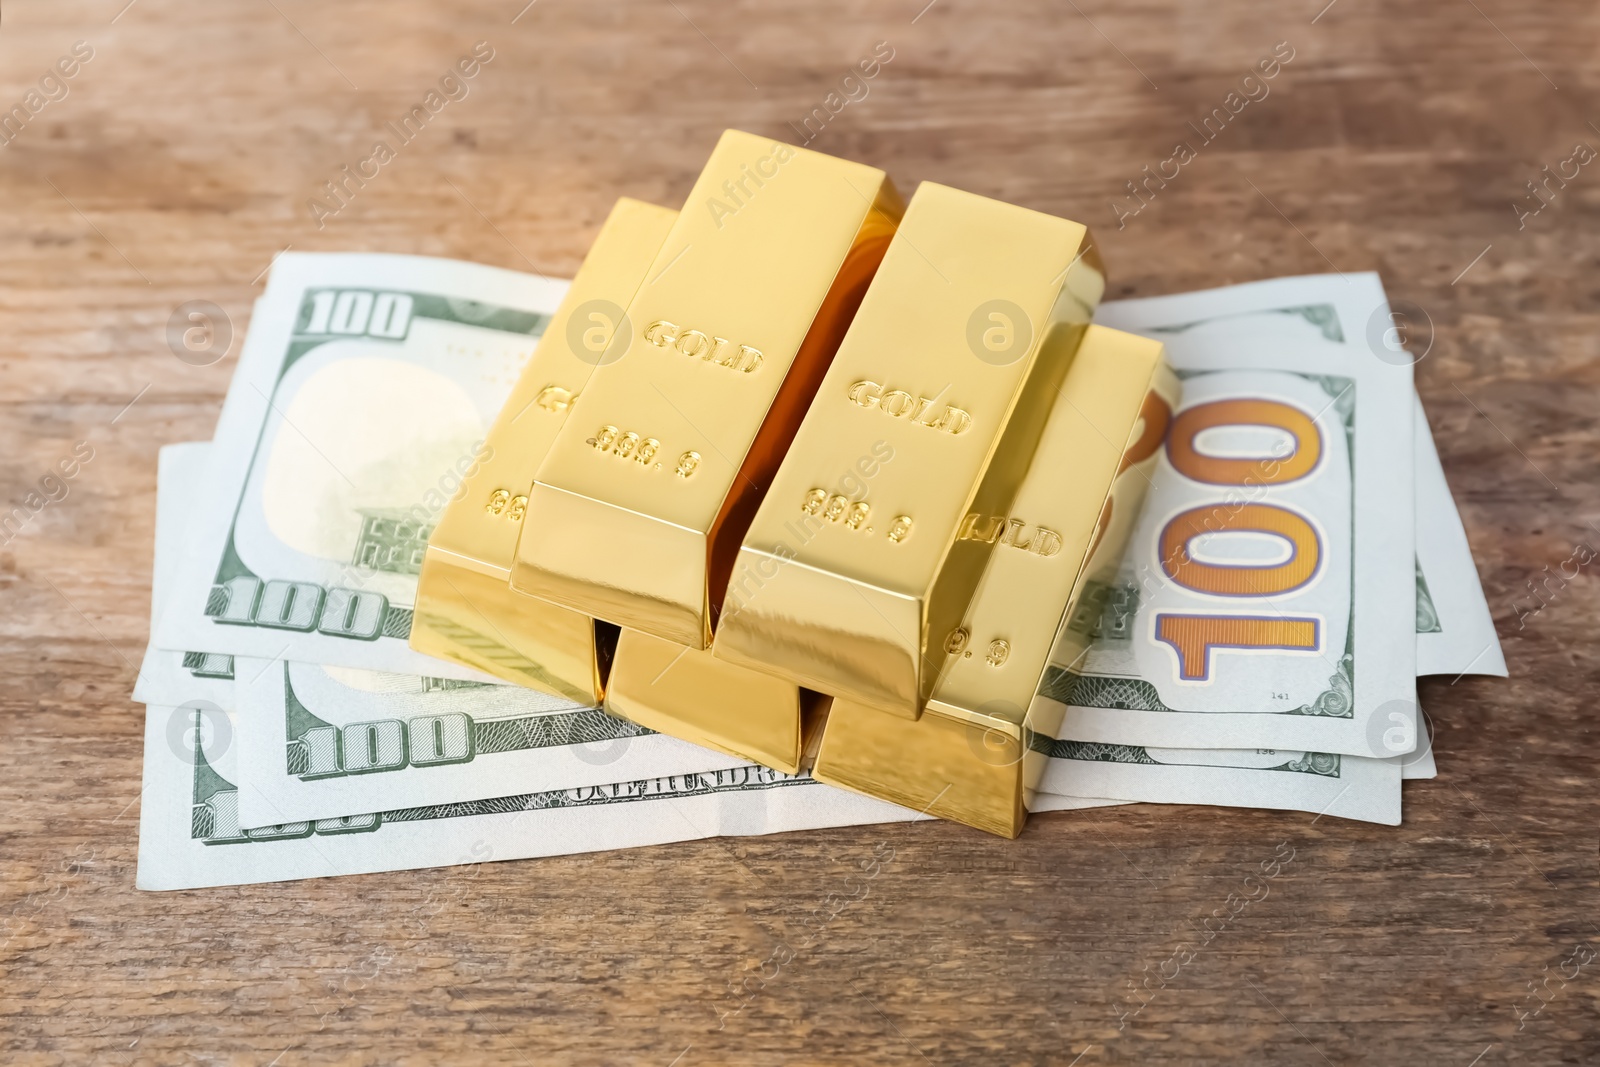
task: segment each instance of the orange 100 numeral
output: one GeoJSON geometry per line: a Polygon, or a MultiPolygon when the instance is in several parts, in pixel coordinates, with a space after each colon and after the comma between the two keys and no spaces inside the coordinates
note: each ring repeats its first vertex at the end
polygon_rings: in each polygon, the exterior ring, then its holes
{"type": "Polygon", "coordinates": [[[1320,624],[1316,618],[1284,617],[1208,616],[1162,613],[1155,617],[1155,638],[1172,647],[1178,657],[1180,678],[1185,681],[1210,681],[1211,651],[1217,648],[1251,650],[1279,650],[1313,652],[1320,648],[1320,624]]]}
{"type": "MultiPolygon", "coordinates": [[[[1322,552],[1321,540],[1309,519],[1293,509],[1270,504],[1231,504],[1221,502],[1193,507],[1168,520],[1158,539],[1161,569],[1178,584],[1203,595],[1271,597],[1304,587],[1318,571],[1322,552]],[[1284,541],[1290,551],[1286,560],[1272,564],[1199,561],[1190,554],[1190,542],[1205,534],[1259,533],[1284,541]]],[[[1260,487],[1285,484],[1306,477],[1317,467],[1324,446],[1317,422],[1296,407],[1279,401],[1238,398],[1201,403],[1181,413],[1174,421],[1167,447],[1168,460],[1178,473],[1197,483],[1232,487],[1260,487]],[[1256,427],[1283,432],[1294,442],[1287,455],[1256,459],[1212,456],[1200,451],[1195,442],[1204,431],[1226,427],[1256,427]]],[[[1155,616],[1155,638],[1175,651],[1182,681],[1210,681],[1212,649],[1318,651],[1322,632],[1317,618],[1276,615],[1267,617],[1162,613],[1155,616]]]]}
{"type": "Polygon", "coordinates": [[[1302,479],[1315,468],[1322,454],[1321,432],[1314,421],[1297,407],[1278,401],[1238,398],[1202,403],[1180,413],[1172,424],[1167,446],[1168,460],[1179,473],[1192,480],[1206,484],[1228,486],[1278,485],[1302,479]],[[1281,431],[1294,440],[1294,448],[1287,455],[1258,458],[1217,457],[1200,451],[1196,446],[1198,436],[1208,430],[1232,426],[1265,428],[1281,431]]]}
{"type": "Polygon", "coordinates": [[[1162,568],[1168,576],[1187,588],[1200,593],[1227,596],[1272,596],[1294,591],[1310,581],[1320,564],[1321,542],[1314,528],[1301,514],[1289,508],[1265,504],[1245,504],[1226,508],[1215,505],[1200,505],[1184,511],[1167,522],[1160,535],[1158,545],[1162,568]],[[1188,550],[1191,542],[1204,534],[1247,533],[1267,535],[1288,543],[1289,557],[1281,563],[1266,565],[1230,562],[1210,563],[1195,559],[1188,550]]]}

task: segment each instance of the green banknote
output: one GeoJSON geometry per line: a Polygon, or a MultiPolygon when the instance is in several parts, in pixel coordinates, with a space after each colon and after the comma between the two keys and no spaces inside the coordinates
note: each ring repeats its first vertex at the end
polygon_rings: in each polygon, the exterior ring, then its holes
{"type": "Polygon", "coordinates": [[[749,762],[651,731],[593,707],[577,707],[528,689],[311,664],[242,659],[237,692],[241,823],[248,827],[424,804],[481,799],[518,793],[534,782],[546,790],[748,767],[749,762]]]}
{"type": "MultiPolygon", "coordinates": [[[[1435,775],[1428,735],[1413,693],[1386,700],[1366,720],[1367,747],[1386,758],[1320,750],[1287,750],[1282,738],[1291,728],[1200,736],[1184,721],[1163,732],[1153,724],[1187,718],[1164,699],[1151,678],[1163,664],[1142,669],[1130,649],[1137,631],[1154,638],[1158,597],[1142,596],[1161,560],[1150,515],[1115,587],[1097,591],[1100,602],[1074,620],[1096,638],[1088,657],[1055,668],[1040,697],[1073,705],[1059,738],[1036,742],[1051,758],[1033,810],[1054,810],[1060,794],[1141,801],[1282,807],[1388,823],[1400,821],[1399,779],[1435,775]],[[1120,731],[1074,730],[1125,711],[1137,714],[1136,743],[1114,740],[1120,731]],[[1141,548],[1145,552],[1146,574],[1136,573],[1141,548]]],[[[1166,340],[1186,379],[1185,408],[1221,400],[1298,401],[1307,414],[1321,419],[1344,404],[1341,420],[1353,445],[1344,459],[1354,471],[1356,404],[1343,402],[1351,376],[1310,375],[1334,402],[1329,408],[1288,379],[1268,374],[1249,380],[1230,375],[1245,353],[1315,354],[1332,344],[1392,366],[1409,360],[1389,342],[1387,303],[1375,312],[1366,307],[1382,292],[1369,276],[1322,276],[1274,281],[1179,297],[1107,304],[1103,320],[1166,340]]],[[[1410,561],[1413,614],[1402,614],[1416,637],[1416,673],[1504,673],[1503,661],[1461,526],[1420,406],[1412,394],[1413,476],[1417,533],[1410,561]]],[[[1229,597],[1217,593],[1182,604],[1179,610],[1243,614],[1238,604],[1274,620],[1297,613],[1329,619],[1328,606],[1264,597],[1229,597]]],[[[1316,709],[1354,720],[1355,642],[1347,632],[1341,666],[1318,707],[1308,700],[1290,713],[1303,717],[1316,709]]],[[[1203,498],[1169,459],[1154,473],[1151,508],[1164,520],[1203,498]]],[[[1212,434],[1199,445],[1226,458],[1284,461],[1289,449],[1257,433],[1212,434]]],[[[1210,544],[1212,561],[1282,566],[1282,548],[1257,534],[1255,545],[1210,544]]],[[[1225,515],[1247,503],[1308,506],[1288,494],[1266,494],[1246,484],[1220,504],[1225,515]]],[[[1351,523],[1341,510],[1315,508],[1318,533],[1351,523]]],[[[1353,605],[1337,604],[1333,616],[1354,625],[1353,605]]],[[[1236,649],[1230,654],[1274,657],[1270,649],[1236,649]]]]}
{"type": "MultiPolygon", "coordinates": [[[[226,679],[182,666],[183,655],[151,648],[140,672],[143,690],[167,695],[144,702],[205,712],[213,722],[226,713],[239,795],[236,815],[243,828],[443,803],[474,801],[519,793],[535,782],[546,791],[748,767],[744,761],[653,732],[602,712],[522,687],[232,656],[226,679]]],[[[181,533],[194,506],[193,492],[208,462],[209,444],[180,444],[162,448],[159,464],[153,603],[162,604],[179,561],[181,533]]]]}
{"type": "Polygon", "coordinates": [[[1282,280],[1215,291],[1123,302],[1101,309],[1104,322],[1162,339],[1185,387],[1122,570],[1107,587],[1093,590],[1072,625],[1093,642],[1080,661],[1059,663],[1042,694],[1067,706],[1061,736],[1077,741],[1175,748],[1265,748],[1379,757],[1405,754],[1388,747],[1382,724],[1393,706],[1416,704],[1416,568],[1413,391],[1410,363],[1374,353],[1361,332],[1373,315],[1387,321],[1387,300],[1375,275],[1282,280]]]}
{"type": "Polygon", "coordinates": [[[238,884],[601,851],[718,836],[743,836],[836,826],[910,821],[921,817],[914,811],[755,766],[546,791],[533,784],[518,793],[497,798],[408,807],[335,818],[291,821],[247,830],[240,820],[236,746],[229,742],[234,717],[191,706],[172,708],[147,708],[137,885],[142,889],[161,890],[238,884]]]}
{"type": "Polygon", "coordinates": [[[204,485],[173,589],[155,633],[155,645],[199,657],[237,655],[320,663],[408,674],[486,680],[470,670],[416,654],[407,646],[418,571],[426,540],[446,504],[489,452],[483,437],[565,290],[566,284],[479,265],[417,257],[288,253],[278,259],[258,307],[218,425],[214,462],[204,485]]]}

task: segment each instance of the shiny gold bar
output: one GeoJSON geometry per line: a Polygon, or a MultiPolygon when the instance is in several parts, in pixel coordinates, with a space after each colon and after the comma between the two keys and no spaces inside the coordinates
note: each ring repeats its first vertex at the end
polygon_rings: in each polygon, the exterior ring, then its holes
{"type": "Polygon", "coordinates": [[[970,514],[962,528],[996,547],[961,625],[944,635],[939,683],[919,720],[906,720],[854,702],[835,700],[813,772],[816,778],[1008,837],[1021,833],[1028,792],[1036,787],[1046,759],[1043,751],[1060,726],[1060,705],[1033,699],[1051,662],[1075,665],[1086,648],[1138,515],[1180,389],[1160,343],[1098,326],[1089,327],[1013,504],[1007,514],[970,514]]]}
{"type": "Polygon", "coordinates": [[[606,711],[654,730],[747,759],[790,774],[798,774],[809,733],[819,722],[829,698],[801,689],[773,675],[738,667],[714,658],[709,650],[696,650],[632,630],[622,630],[605,701],[606,711]]]}
{"type": "Polygon", "coordinates": [[[524,526],[511,576],[512,587],[558,605],[697,650],[707,649],[737,546],[842,337],[904,208],[883,171],[736,131],[724,133],[626,314],[630,342],[622,358],[599,369],[558,436],[529,494],[529,508],[541,518],[524,526]]]}
{"type": "Polygon", "coordinates": [[[737,665],[774,672],[800,685],[907,718],[919,716],[945,658],[940,644],[960,621],[989,559],[994,541],[976,535],[968,516],[1007,513],[1105,282],[1089,233],[1084,225],[927,182],[912,197],[905,218],[737,555],[714,652],[737,665]]]}
{"type": "Polygon", "coordinates": [[[430,536],[419,580],[410,643],[418,651],[468,665],[504,679],[589,704],[600,703],[611,634],[597,636],[596,624],[586,615],[512,592],[507,583],[518,537],[528,513],[528,487],[573,404],[597,365],[617,356],[621,344],[613,335],[624,308],[645,278],[678,213],[624,197],[616,203],[487,436],[484,459],[467,478],[430,536]]]}

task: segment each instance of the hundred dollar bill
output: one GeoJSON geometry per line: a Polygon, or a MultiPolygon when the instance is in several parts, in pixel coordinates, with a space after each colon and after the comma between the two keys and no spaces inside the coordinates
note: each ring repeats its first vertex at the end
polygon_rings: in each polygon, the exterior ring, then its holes
{"type": "Polygon", "coordinates": [[[1431,779],[1438,775],[1429,732],[1415,704],[1403,724],[1393,723],[1396,748],[1414,735],[1418,746],[1407,755],[1382,759],[1322,753],[1254,750],[1148,748],[1040,738],[1036,743],[1049,756],[1038,792],[1028,799],[1029,811],[1040,812],[1130,802],[1178,803],[1285,809],[1395,825],[1401,821],[1401,780],[1431,779]]]}
{"type": "Polygon", "coordinates": [[[657,733],[590,707],[583,707],[518,686],[492,685],[291,662],[243,660],[237,686],[240,822],[245,827],[515,794],[536,783],[544,791],[613,782],[751,767],[749,762],[657,733]]]}
{"type": "Polygon", "coordinates": [[[1418,705],[1412,705],[1408,725],[1390,723],[1400,736],[1391,739],[1398,748],[1413,733],[1418,746],[1406,755],[1381,759],[1321,753],[1210,749],[1185,750],[1121,746],[1040,738],[1038,743],[1050,756],[1038,792],[1029,799],[1029,811],[1041,812],[1086,806],[1082,797],[1118,798],[1114,801],[1094,800],[1093,805],[1136,802],[1179,803],[1285,809],[1395,825],[1401,821],[1400,780],[1433,779],[1437,774],[1431,737],[1418,705]]]}
{"type": "Polygon", "coordinates": [[[1283,750],[1377,757],[1400,755],[1416,746],[1396,750],[1389,719],[1399,711],[1414,720],[1416,670],[1413,393],[1410,360],[1371,341],[1388,337],[1389,305],[1375,274],[1290,279],[1177,296],[1120,302],[1101,308],[1100,322],[1162,339],[1185,388],[1127,557],[1112,584],[1091,591],[1061,648],[1092,640],[1082,658],[1056,664],[1039,697],[1066,705],[1059,738],[1114,746],[1283,750]]]}
{"type": "MultiPolygon", "coordinates": [[[[211,454],[209,442],[191,442],[166,445],[159,450],[151,594],[151,632],[154,632],[177,572],[191,511],[184,489],[193,495],[202,483],[211,454]]],[[[186,698],[203,699],[223,705],[231,705],[233,690],[233,662],[230,656],[187,655],[182,652],[159,648],[153,640],[147,645],[131,697],[139,703],[177,703],[186,698]]]]}
{"type": "MultiPolygon", "coordinates": [[[[208,677],[180,663],[181,654],[154,649],[141,671],[151,692],[191,694],[169,701],[212,714],[237,712],[228,731],[237,750],[240,822],[248,827],[514,794],[534,782],[548,790],[749,766],[744,761],[647,730],[604,713],[526,688],[229,656],[229,678],[208,677]]],[[[166,446],[160,454],[157,494],[157,559],[152,601],[165,599],[176,556],[175,540],[195,508],[194,489],[209,460],[210,444],[166,446]]]]}
{"type": "MultiPolygon", "coordinates": [[[[1433,734],[1431,722],[1426,716],[1419,703],[1412,708],[1410,729],[1416,737],[1416,747],[1410,752],[1397,758],[1402,762],[1402,780],[1433,779],[1438,775],[1433,749],[1433,734]]],[[[1355,759],[1362,757],[1349,757],[1355,759]]]]}
{"type": "Polygon", "coordinates": [[[1178,750],[1039,739],[1049,758],[1039,791],[1029,798],[1028,808],[1033,813],[1141,802],[1285,809],[1395,825],[1401,821],[1400,781],[1437,777],[1430,736],[1421,732],[1418,748],[1405,756],[1380,759],[1319,753],[1212,749],[1178,750]],[[1092,793],[1099,799],[1076,795],[1092,793]]]}
{"type": "Polygon", "coordinates": [[[1401,781],[1437,777],[1430,735],[1417,704],[1408,709],[1398,709],[1404,719],[1390,722],[1394,747],[1409,747],[1412,736],[1418,740],[1415,749],[1403,756],[1380,759],[1326,753],[1255,750],[1149,748],[1041,738],[1035,744],[1049,756],[1038,792],[1029,798],[1028,807],[1034,813],[1087,806],[1083,797],[1099,797],[1091,805],[1139,802],[1287,809],[1393,825],[1401,823],[1401,781]]]}
{"type": "Polygon", "coordinates": [[[1131,801],[1286,809],[1391,825],[1401,823],[1402,758],[1377,759],[1324,753],[1262,750],[1164,749],[1057,740],[1048,744],[1049,760],[1041,788],[1029,805],[1031,812],[1051,811],[1071,806],[1071,792],[1131,801]]]}
{"type": "Polygon", "coordinates": [[[408,807],[382,812],[245,829],[240,821],[235,746],[227,739],[233,717],[196,708],[147,708],[137,886],[149,890],[183,889],[592,852],[719,836],[744,836],[837,826],[912,821],[923,817],[907,809],[757,766],[553,791],[529,782],[521,793],[493,799],[408,807]]]}
{"type": "Polygon", "coordinates": [[[1508,669],[1479,579],[1462,522],[1453,499],[1419,397],[1414,412],[1417,459],[1417,616],[1418,674],[1481,674],[1505,677],[1508,669]]]}
{"type": "Polygon", "coordinates": [[[278,259],[254,319],[218,425],[215,458],[172,593],[156,630],[156,646],[198,654],[240,655],[483,681],[487,676],[415,653],[407,646],[418,571],[427,537],[446,504],[487,453],[484,435],[567,285],[481,265],[407,256],[286,253],[278,259]]]}
{"type": "MultiPolygon", "coordinates": [[[[1480,674],[1506,676],[1505,663],[1458,512],[1418,395],[1414,407],[1414,474],[1417,530],[1416,563],[1418,674],[1480,674]]],[[[1408,358],[1397,349],[1394,336],[1380,319],[1369,322],[1366,336],[1356,336],[1335,325],[1339,321],[1338,290],[1346,284],[1337,274],[1297,278],[1300,302],[1251,308],[1254,284],[1217,291],[1237,293],[1245,302],[1228,309],[1227,321],[1235,328],[1259,332],[1263,327],[1281,330],[1287,339],[1309,335],[1338,344],[1380,346],[1398,359],[1408,358]]],[[[1122,301],[1103,304],[1103,317],[1117,318],[1122,301]]],[[[1261,305],[1281,297],[1261,290],[1261,305]]]]}
{"type": "MultiPolygon", "coordinates": [[[[1055,741],[1051,751],[1057,756],[1040,787],[1046,791],[1082,793],[1098,789],[1129,801],[1209,803],[1288,808],[1321,812],[1329,800],[1329,784],[1340,790],[1353,772],[1359,782],[1389,781],[1377,760],[1320,753],[1269,753],[1250,750],[1207,750],[1200,757],[1191,751],[1055,741]],[[1315,775],[1281,773],[1285,766],[1314,769],[1315,775]]],[[[1416,550],[1418,673],[1477,673],[1505,675],[1504,661],[1462,527],[1418,397],[1414,417],[1418,541],[1416,550]]],[[[1419,746],[1398,760],[1401,779],[1431,779],[1437,774],[1429,730],[1418,705],[1390,709],[1384,728],[1396,750],[1409,747],[1413,735],[1419,746]]],[[[1337,308],[1314,293],[1318,279],[1306,278],[1308,297],[1303,303],[1263,308],[1238,318],[1266,317],[1317,331],[1325,339],[1348,344],[1352,338],[1324,326],[1336,320],[1337,308]]],[[[1030,807],[1035,811],[1057,810],[1062,800],[1044,791],[1030,807]]],[[[1340,816],[1360,801],[1341,801],[1329,813],[1340,816]]],[[[1344,282],[1329,277],[1327,288],[1335,290],[1344,282]]],[[[1386,804],[1393,794],[1386,785],[1383,794],[1386,804]]]]}

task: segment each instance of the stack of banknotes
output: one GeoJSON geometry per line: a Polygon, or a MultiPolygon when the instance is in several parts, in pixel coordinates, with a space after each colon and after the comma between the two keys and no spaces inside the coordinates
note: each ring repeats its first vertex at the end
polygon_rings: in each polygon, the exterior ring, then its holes
{"type": "MultiPolygon", "coordinates": [[[[483,455],[485,432],[567,288],[563,282],[468,263],[400,256],[285,253],[256,307],[213,441],[168,445],[160,454],[150,643],[133,694],[147,708],[138,885],[174,889],[588,852],[701,838],[921,819],[920,813],[758,766],[412,651],[407,643],[422,547],[439,515],[483,455]],[[382,596],[378,636],[360,640],[313,629],[281,591],[297,585],[366,609],[382,596]]],[[[1380,368],[1412,358],[1398,345],[1376,275],[1328,275],[1281,279],[1189,294],[1103,304],[1096,321],[1163,341],[1184,383],[1183,409],[1219,396],[1286,400],[1311,413],[1322,444],[1313,472],[1290,482],[1226,490],[1182,477],[1162,458],[1119,580],[1089,617],[1095,639],[1088,656],[1051,671],[1037,699],[1066,706],[1059,737],[1034,739],[1049,756],[1032,812],[1136,802],[1278,808],[1398,825],[1403,779],[1435,776],[1429,724],[1415,700],[1418,674],[1506,674],[1495,630],[1421,404],[1380,368]],[[1208,503],[1288,508],[1311,524],[1322,560],[1316,580],[1279,597],[1233,597],[1230,614],[1317,620],[1326,654],[1284,649],[1218,650],[1178,681],[1149,617],[1196,595],[1161,578],[1156,561],[1165,518],[1208,503]]],[[[1278,539],[1200,536],[1190,552],[1274,556],[1278,539]]],[[[1210,455],[1272,453],[1282,442],[1217,440],[1210,455]]]]}

